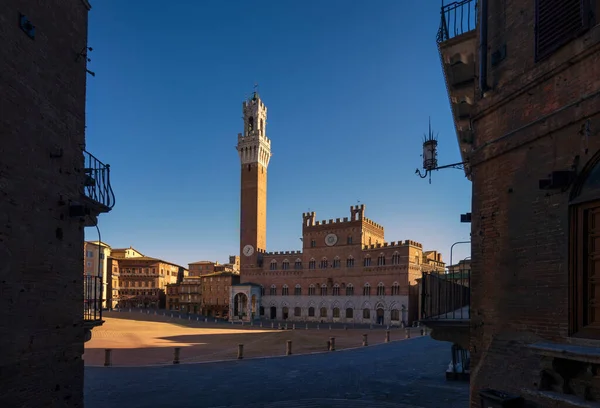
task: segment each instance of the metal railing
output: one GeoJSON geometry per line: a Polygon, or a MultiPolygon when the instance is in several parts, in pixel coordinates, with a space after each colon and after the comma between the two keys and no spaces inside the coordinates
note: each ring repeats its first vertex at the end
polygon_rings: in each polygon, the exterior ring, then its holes
{"type": "Polygon", "coordinates": [[[424,272],[421,281],[421,315],[420,320],[439,320],[470,319],[470,280],[471,276],[470,269],[456,272],[424,272]]]}
{"type": "Polygon", "coordinates": [[[460,1],[456,1],[446,5],[442,5],[441,10],[441,20],[437,35],[437,42],[440,43],[475,29],[477,25],[477,0],[464,0],[460,1]]]}
{"type": "Polygon", "coordinates": [[[110,165],[105,164],[90,153],[84,150],[84,165],[85,177],[84,190],[85,196],[110,209],[114,208],[115,202],[115,196],[110,181],[110,165]]]}
{"type": "Polygon", "coordinates": [[[98,321],[102,320],[102,305],[103,285],[101,277],[97,276],[84,275],[84,317],[84,321],[98,321]]]}

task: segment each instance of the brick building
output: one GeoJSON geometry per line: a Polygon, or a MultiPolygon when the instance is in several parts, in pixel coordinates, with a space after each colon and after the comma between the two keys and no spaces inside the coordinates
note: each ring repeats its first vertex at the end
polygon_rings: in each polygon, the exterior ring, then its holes
{"type": "Polygon", "coordinates": [[[94,307],[84,309],[84,299],[93,303],[99,280],[96,276],[85,277],[82,271],[84,249],[84,227],[94,225],[99,214],[110,211],[114,202],[108,179],[108,168],[85,150],[85,120],[87,28],[90,5],[86,0],[6,0],[0,8],[0,164],[0,272],[2,276],[0,303],[0,336],[2,387],[0,407],[83,407],[83,342],[90,337],[92,327],[102,323],[101,309],[94,307]]]}
{"type": "Polygon", "coordinates": [[[97,298],[101,300],[101,306],[103,309],[115,307],[112,303],[113,293],[113,287],[110,275],[110,270],[108,269],[109,263],[107,260],[111,254],[111,249],[109,245],[103,242],[95,241],[86,241],[84,244],[84,275],[87,277],[100,276],[101,286],[97,287],[98,294],[97,298]]]}
{"type": "Polygon", "coordinates": [[[148,257],[131,247],[130,248],[112,249],[109,259],[109,280],[114,285],[113,290],[115,294],[113,299],[114,307],[129,308],[133,307],[154,308],[166,308],[166,296],[165,292],[167,285],[181,282],[188,274],[188,270],[181,266],[156,258],[148,257]]]}
{"type": "Polygon", "coordinates": [[[596,406],[600,398],[598,375],[600,336],[600,314],[596,215],[600,213],[600,28],[600,1],[490,1],[480,0],[475,10],[475,1],[453,3],[443,8],[438,42],[460,147],[473,188],[472,211],[471,313],[470,323],[471,387],[471,407],[480,407],[480,390],[491,388],[522,396],[529,406],[546,407],[596,406]],[[465,6],[476,12],[477,26],[455,26],[456,15],[466,15],[465,6]]]}
{"type": "Polygon", "coordinates": [[[189,277],[198,277],[204,275],[209,274],[214,272],[215,265],[218,265],[218,262],[208,261],[196,261],[198,262],[188,263],[189,277]]]}
{"type": "Polygon", "coordinates": [[[201,276],[202,284],[202,314],[206,316],[213,317],[225,318],[229,316],[230,294],[230,288],[240,282],[240,277],[237,272],[223,271],[207,275],[201,276]]]}
{"type": "Polygon", "coordinates": [[[230,317],[248,319],[264,316],[271,319],[314,320],[390,324],[410,323],[417,318],[419,304],[417,282],[423,270],[444,269],[441,255],[435,251],[424,252],[421,244],[410,240],[394,242],[386,242],[383,226],[367,218],[364,205],[351,207],[349,217],[342,219],[317,221],[315,212],[302,214],[303,251],[266,252],[266,203],[267,169],[271,154],[271,142],[266,136],[267,108],[255,91],[251,98],[243,103],[244,133],[238,135],[238,150],[241,162],[241,182],[240,263],[241,283],[232,287],[231,300],[235,310],[230,317]]]}

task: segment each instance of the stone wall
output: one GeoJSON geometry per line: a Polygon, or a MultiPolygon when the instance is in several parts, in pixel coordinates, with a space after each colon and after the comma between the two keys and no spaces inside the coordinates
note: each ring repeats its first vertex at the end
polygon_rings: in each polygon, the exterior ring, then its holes
{"type": "Polygon", "coordinates": [[[87,46],[88,3],[81,0],[4,0],[0,9],[0,337],[2,391],[0,395],[0,407],[83,407],[83,260],[84,226],[80,218],[69,218],[69,201],[78,201],[83,190],[83,150],[85,143],[86,58],[76,58],[87,46]],[[35,27],[34,33],[25,23],[20,13],[35,27]]]}

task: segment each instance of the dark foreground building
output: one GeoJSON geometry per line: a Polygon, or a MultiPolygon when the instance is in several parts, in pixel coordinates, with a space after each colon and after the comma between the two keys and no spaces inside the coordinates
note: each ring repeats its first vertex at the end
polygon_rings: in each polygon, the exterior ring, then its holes
{"type": "Polygon", "coordinates": [[[83,407],[83,361],[84,341],[90,337],[92,327],[101,323],[101,276],[84,276],[83,268],[84,227],[95,225],[98,214],[109,211],[114,203],[107,167],[85,150],[85,113],[88,13],[90,6],[87,0],[2,0],[0,8],[0,353],[0,407],[83,407]]]}

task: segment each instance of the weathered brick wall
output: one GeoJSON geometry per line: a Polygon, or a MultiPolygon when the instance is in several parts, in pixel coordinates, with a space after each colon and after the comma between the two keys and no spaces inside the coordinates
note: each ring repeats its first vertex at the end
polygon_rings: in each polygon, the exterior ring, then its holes
{"type": "Polygon", "coordinates": [[[472,369],[471,385],[472,407],[480,407],[479,390],[488,387],[522,394],[524,389],[534,390],[538,388],[540,368],[539,357],[530,352],[526,345],[538,341],[573,342],[568,337],[568,208],[569,192],[539,190],[538,181],[547,177],[552,171],[569,170],[579,155],[578,172],[600,148],[600,99],[597,95],[577,103],[579,99],[600,90],[600,31],[598,27],[555,53],[549,60],[535,64],[534,59],[534,3],[510,0],[501,6],[499,2],[490,2],[490,53],[507,44],[507,59],[490,71],[489,83],[496,86],[486,98],[478,101],[473,122],[476,137],[472,159],[472,312],[471,347],[472,369]],[[591,118],[593,137],[585,138],[579,132],[587,118],[591,118]],[[497,17],[502,6],[504,19],[497,17]]]}
{"type": "Polygon", "coordinates": [[[88,9],[82,0],[3,0],[0,9],[0,314],[0,380],[1,384],[0,407],[83,407],[83,284],[82,275],[84,231],[79,219],[69,217],[68,204],[70,200],[78,200],[83,187],[83,160],[86,77],[85,59],[76,60],[77,54],[86,46],[88,9]],[[19,13],[26,15],[35,27],[35,39],[30,38],[19,28],[19,13]]]}

